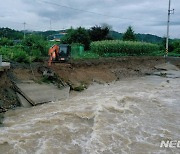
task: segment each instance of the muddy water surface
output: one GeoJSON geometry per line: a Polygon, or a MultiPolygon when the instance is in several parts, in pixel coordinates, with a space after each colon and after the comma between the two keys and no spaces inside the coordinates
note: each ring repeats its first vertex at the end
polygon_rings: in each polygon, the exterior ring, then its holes
{"type": "Polygon", "coordinates": [[[136,154],[159,153],[179,153],[180,149],[176,148],[160,148],[160,144],[161,140],[176,140],[180,139],[180,78],[174,79],[170,79],[159,77],[152,76],[146,77],[125,80],[113,83],[109,85],[99,85],[93,84],[90,88],[83,92],[71,97],[67,100],[59,102],[55,102],[31,108],[20,108],[16,110],[6,112],[4,123],[4,127],[0,127],[0,153],[5,154],[7,153],[12,154],[34,154],[32,153],[41,154],[81,154],[97,154],[95,153],[112,154],[129,153],[136,154]]]}

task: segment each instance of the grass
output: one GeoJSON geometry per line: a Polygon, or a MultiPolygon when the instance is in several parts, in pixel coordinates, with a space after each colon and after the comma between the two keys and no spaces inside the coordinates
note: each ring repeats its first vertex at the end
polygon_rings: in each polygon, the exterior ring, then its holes
{"type": "MultiPolygon", "coordinates": [[[[108,58],[109,57],[118,57],[131,56],[125,53],[104,53],[103,55],[99,55],[96,53],[91,52],[93,51],[88,51],[87,53],[86,50],[83,54],[74,56],[71,58],[75,60],[82,59],[98,59],[102,57],[108,58]]],[[[164,56],[165,54],[165,52],[163,51],[157,51],[144,55],[147,56],[164,56]]],[[[180,54],[179,53],[169,52],[168,56],[179,57],[180,57],[180,54]]],[[[141,55],[137,55],[139,54],[135,55],[133,56],[143,56],[141,55]]]]}
{"type": "Polygon", "coordinates": [[[180,53],[169,52],[168,55],[168,56],[179,57],[180,57],[180,53]]]}
{"type": "Polygon", "coordinates": [[[85,51],[81,54],[73,55],[72,58],[75,59],[97,59],[101,57],[96,53],[91,52],[93,51],[85,51]]]}
{"type": "Polygon", "coordinates": [[[121,57],[128,56],[128,54],[124,53],[106,53],[101,57],[121,57]]]}

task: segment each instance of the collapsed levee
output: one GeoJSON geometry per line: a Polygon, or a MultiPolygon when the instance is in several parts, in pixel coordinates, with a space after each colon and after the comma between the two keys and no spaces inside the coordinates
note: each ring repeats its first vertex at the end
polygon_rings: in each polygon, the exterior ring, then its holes
{"type": "Polygon", "coordinates": [[[17,92],[17,95],[22,106],[26,107],[35,106],[37,105],[46,103],[55,101],[67,99],[69,96],[70,87],[67,86],[60,89],[56,86],[52,84],[40,84],[33,82],[20,82],[22,83],[17,83],[15,84],[15,88],[17,92]]]}

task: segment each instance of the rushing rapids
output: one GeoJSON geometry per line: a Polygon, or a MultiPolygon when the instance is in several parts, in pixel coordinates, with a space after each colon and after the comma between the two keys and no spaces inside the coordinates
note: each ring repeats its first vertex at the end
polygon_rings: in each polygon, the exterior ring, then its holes
{"type": "Polygon", "coordinates": [[[30,108],[21,108],[7,112],[4,121],[4,126],[0,128],[0,153],[5,154],[12,154],[16,153],[21,154],[30,154],[34,153],[39,154],[57,154],[61,153],[76,154],[92,154],[101,153],[105,154],[128,153],[138,154],[153,153],[178,153],[180,149],[178,148],[160,148],[160,144],[162,140],[176,140],[180,139],[180,82],[180,78],[173,79],[171,78],[164,78],[156,76],[148,76],[150,77],[134,78],[120,81],[105,85],[101,85],[95,84],[91,86],[83,92],[71,95],[70,98],[64,101],[50,103],[30,108]]]}

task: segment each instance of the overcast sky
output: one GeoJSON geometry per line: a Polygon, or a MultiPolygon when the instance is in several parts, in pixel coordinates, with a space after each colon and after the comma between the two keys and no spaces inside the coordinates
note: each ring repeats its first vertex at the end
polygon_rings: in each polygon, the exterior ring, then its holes
{"type": "MultiPolygon", "coordinates": [[[[168,8],[168,0],[0,0],[0,27],[9,27],[14,29],[23,30],[23,22],[27,22],[26,29],[31,30],[49,30],[51,26],[51,29],[57,30],[65,28],[82,26],[87,28],[104,23],[111,25],[113,29],[119,32],[124,32],[129,25],[133,27],[136,33],[148,33],[157,35],[162,37],[166,35],[167,12],[168,8]]],[[[170,34],[171,38],[180,38],[180,0],[171,0],[171,8],[175,10],[175,14],[171,15],[171,21],[170,34]]]]}

